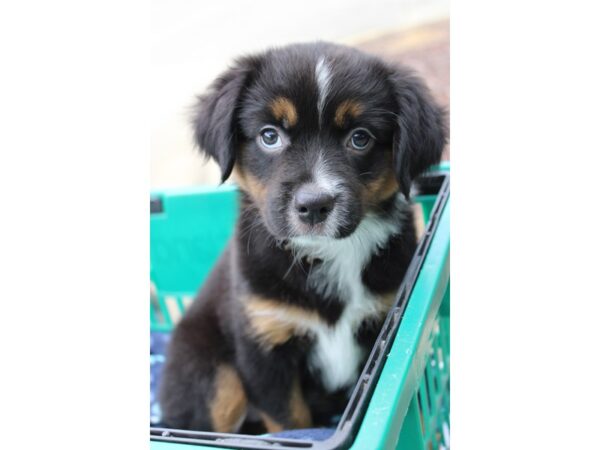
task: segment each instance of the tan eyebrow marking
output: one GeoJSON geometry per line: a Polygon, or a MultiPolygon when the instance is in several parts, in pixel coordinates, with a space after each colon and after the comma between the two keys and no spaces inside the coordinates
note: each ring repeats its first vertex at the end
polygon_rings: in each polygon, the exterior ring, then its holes
{"type": "Polygon", "coordinates": [[[336,110],[335,114],[334,119],[335,124],[339,127],[343,127],[346,117],[349,116],[355,118],[359,115],[364,111],[363,105],[358,102],[354,100],[345,100],[340,104],[336,110]]]}
{"type": "Polygon", "coordinates": [[[292,101],[285,97],[278,97],[270,103],[270,107],[273,114],[276,119],[284,121],[290,126],[296,126],[298,119],[297,111],[292,101]]]}

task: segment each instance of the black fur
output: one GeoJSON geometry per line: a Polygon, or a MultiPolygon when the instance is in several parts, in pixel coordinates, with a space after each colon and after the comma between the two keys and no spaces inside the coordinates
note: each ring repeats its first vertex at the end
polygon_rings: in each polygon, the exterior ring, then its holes
{"type": "Polygon", "coordinates": [[[192,122],[196,142],[202,150],[206,152],[207,156],[214,158],[221,168],[223,182],[228,179],[234,166],[236,149],[240,141],[240,136],[238,128],[238,120],[239,100],[245,87],[251,82],[253,73],[259,68],[259,59],[247,57],[239,60],[234,67],[230,69],[214,81],[206,95],[199,96],[192,122]]]}
{"type": "Polygon", "coordinates": [[[447,130],[444,111],[435,104],[430,93],[419,79],[404,68],[397,68],[390,76],[398,109],[401,113],[397,121],[398,127],[394,135],[394,164],[402,192],[408,199],[411,181],[430,166],[438,162],[440,158],[440,152],[446,141],[447,130]]]}
{"type": "MultiPolygon", "coordinates": [[[[332,392],[325,389],[318,371],[308,367],[307,358],[314,344],[314,335],[294,335],[284,342],[266,349],[253,334],[243,303],[254,295],[314,312],[333,327],[346,309],[345,299],[336,291],[325,297],[306,278],[322,261],[295,260],[289,242],[299,235],[317,235],[333,240],[351,236],[368,213],[384,221],[396,217],[402,231],[389,237],[382,247],[374,250],[362,272],[362,283],[374,296],[387,295],[397,290],[417,244],[410,209],[396,198],[399,191],[407,197],[412,179],[440,158],[446,137],[443,112],[433,101],[425,86],[405,68],[396,68],[353,49],[325,43],[293,45],[241,60],[214,82],[207,94],[199,98],[193,121],[197,142],[202,151],[219,163],[225,181],[236,167],[241,176],[240,214],[235,234],[191,308],[174,330],[159,396],[166,426],[202,430],[213,430],[209,411],[215,396],[215,370],[224,363],[236,368],[252,411],[264,413],[284,427],[296,426],[289,407],[294,382],[299,379],[302,393],[315,424],[324,424],[345,405],[351,384],[332,392]],[[315,169],[325,161],[328,175],[336,180],[336,222],[325,226],[332,218],[311,228],[295,221],[293,199],[300,186],[315,182],[315,169]],[[259,136],[264,125],[275,126],[286,139],[286,146],[278,152],[265,151],[259,136]],[[319,84],[315,74],[316,62],[325,57],[331,79],[320,118],[318,110],[319,84]],[[375,139],[367,152],[349,150],[348,135],[358,128],[368,129],[375,139]],[[272,101],[282,97],[291,101],[298,119],[294,125],[273,116],[272,101]],[[372,184],[384,179],[387,172],[398,181],[394,190],[369,201],[364,200],[372,184]],[[339,107],[347,99],[360,105],[360,115],[345,118],[342,126],[333,122],[339,107]]],[[[356,342],[368,353],[382,324],[383,316],[365,321],[355,331],[356,342]]]]}

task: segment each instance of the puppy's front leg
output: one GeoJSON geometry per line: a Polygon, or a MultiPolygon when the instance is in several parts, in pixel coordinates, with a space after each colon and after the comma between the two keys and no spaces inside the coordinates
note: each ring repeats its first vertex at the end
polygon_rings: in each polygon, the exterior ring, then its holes
{"type": "Polygon", "coordinates": [[[311,323],[321,321],[316,312],[283,302],[254,295],[250,295],[243,298],[241,311],[244,325],[238,329],[236,352],[237,365],[243,380],[250,403],[259,409],[268,431],[273,432],[283,429],[303,428],[310,427],[312,422],[310,411],[303,396],[299,371],[300,363],[306,351],[301,347],[311,323]]]}
{"type": "MultiPolygon", "coordinates": [[[[298,378],[295,378],[292,384],[291,391],[289,395],[287,418],[278,420],[276,416],[272,417],[268,412],[261,412],[261,416],[268,432],[272,433],[280,431],[287,428],[290,429],[309,428],[312,424],[311,414],[309,408],[304,399],[298,378]]],[[[266,411],[267,405],[264,406],[266,411]]]]}
{"type": "Polygon", "coordinates": [[[268,349],[248,339],[238,349],[238,366],[250,403],[258,409],[268,432],[276,432],[286,429],[309,428],[312,424],[311,414],[303,395],[298,370],[298,364],[299,356],[294,348],[295,344],[291,341],[268,349]]]}

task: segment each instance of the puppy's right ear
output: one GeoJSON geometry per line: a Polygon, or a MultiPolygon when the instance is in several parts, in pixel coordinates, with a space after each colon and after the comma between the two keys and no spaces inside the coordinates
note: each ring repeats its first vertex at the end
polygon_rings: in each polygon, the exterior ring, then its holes
{"type": "Polygon", "coordinates": [[[205,155],[213,158],[220,166],[222,183],[230,176],[235,162],[237,148],[240,140],[238,121],[239,108],[244,89],[248,85],[260,62],[257,57],[247,57],[237,60],[234,66],[219,76],[210,86],[207,93],[198,97],[197,102],[193,109],[192,122],[194,133],[195,143],[205,155]]]}
{"type": "Polygon", "coordinates": [[[402,193],[408,199],[412,181],[430,166],[439,162],[447,139],[446,113],[434,100],[430,92],[421,79],[404,67],[392,67],[390,81],[392,82],[397,104],[397,128],[394,139],[394,163],[398,182],[402,193]]]}

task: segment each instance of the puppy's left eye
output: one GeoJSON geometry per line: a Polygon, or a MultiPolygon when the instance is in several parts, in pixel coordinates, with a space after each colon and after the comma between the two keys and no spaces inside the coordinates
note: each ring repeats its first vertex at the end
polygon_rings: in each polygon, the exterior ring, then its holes
{"type": "Polygon", "coordinates": [[[360,151],[364,151],[372,145],[374,139],[370,133],[365,129],[357,129],[352,132],[348,141],[347,146],[352,149],[360,151]]]}

